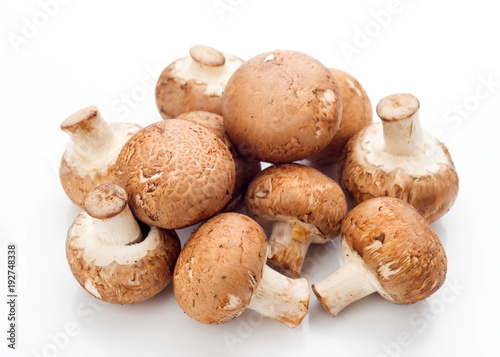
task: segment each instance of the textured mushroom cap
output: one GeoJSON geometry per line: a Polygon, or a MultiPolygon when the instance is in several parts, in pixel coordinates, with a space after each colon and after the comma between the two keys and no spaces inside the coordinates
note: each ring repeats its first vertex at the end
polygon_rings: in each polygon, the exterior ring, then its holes
{"type": "Polygon", "coordinates": [[[227,82],[230,77],[243,61],[239,58],[228,54],[223,55],[218,51],[205,46],[195,46],[190,50],[190,55],[175,61],[165,68],[158,80],[156,87],[156,103],[161,115],[164,119],[175,118],[183,113],[198,110],[221,114],[221,96],[227,82]]]}
{"type": "Polygon", "coordinates": [[[112,248],[115,255],[103,255],[103,251],[111,249],[109,247],[89,249],[85,245],[93,231],[93,220],[86,212],[82,212],[74,221],[68,232],[66,243],[66,255],[72,273],[81,286],[94,296],[106,302],[122,304],[131,304],[143,301],[154,296],[166,287],[172,278],[175,263],[180,251],[180,242],[175,232],[152,227],[144,240],[138,243],[126,246],[118,246],[112,248]]]}
{"type": "Polygon", "coordinates": [[[235,163],[236,176],[234,189],[231,198],[223,211],[227,211],[236,210],[242,207],[246,190],[252,180],[261,170],[261,165],[259,161],[246,159],[239,154],[235,146],[230,139],[225,129],[223,117],[213,113],[202,111],[196,111],[182,114],[177,118],[180,119],[187,120],[205,127],[209,129],[221,139],[226,145],[233,156],[235,163]]]}
{"type": "Polygon", "coordinates": [[[442,245],[436,233],[427,221],[410,205],[398,199],[390,197],[381,197],[366,201],[354,208],[343,221],[341,235],[342,241],[350,247],[354,254],[358,254],[363,261],[365,268],[377,278],[383,290],[378,292],[391,302],[399,304],[411,304],[426,298],[439,289],[445,280],[447,269],[447,258],[442,245]]]}
{"type": "Polygon", "coordinates": [[[346,199],[340,187],[330,178],[313,168],[298,164],[284,164],[268,167],[257,175],[251,183],[247,191],[245,202],[248,214],[265,226],[274,221],[298,221],[317,228],[317,234],[325,239],[330,239],[336,236],[340,229],[340,224],[347,212],[346,199]]]}
{"type": "Polygon", "coordinates": [[[312,162],[323,165],[337,163],[342,157],[343,150],[349,139],[362,129],[372,123],[372,106],[367,94],[359,82],[354,77],[347,73],[337,69],[329,69],[337,84],[342,102],[342,118],[339,129],[334,136],[333,140],[321,151],[308,159],[312,162]]]}
{"type": "MultiPolygon", "coordinates": [[[[345,153],[340,166],[340,173],[341,185],[346,189],[353,200],[358,204],[371,198],[385,196],[396,197],[409,203],[414,207],[430,222],[434,222],[449,210],[457,197],[459,184],[458,177],[451,157],[444,144],[432,137],[428,140],[435,140],[437,150],[441,150],[444,160],[438,164],[439,169],[434,173],[429,172],[425,175],[414,175],[399,167],[390,171],[385,171],[383,167],[372,165],[367,159],[369,152],[366,144],[374,135],[382,135],[381,124],[372,124],[355,135],[346,145],[345,153]]],[[[419,165],[418,158],[409,159],[406,164],[409,168],[419,165]]]]}
{"type": "Polygon", "coordinates": [[[242,64],[236,71],[228,82],[224,91],[222,113],[229,136],[244,155],[255,157],[259,160],[274,163],[281,163],[304,159],[322,150],[331,141],[339,126],[342,107],[336,84],[329,70],[316,60],[302,53],[289,51],[274,51],[257,56],[242,64]]]}
{"type": "Polygon", "coordinates": [[[208,324],[219,324],[230,320],[240,315],[249,304],[253,295],[261,281],[266,260],[267,240],[265,232],[257,223],[247,216],[235,213],[223,213],[212,218],[200,226],[191,236],[186,243],[180,255],[175,268],[173,281],[174,293],[178,303],[185,313],[197,321],[208,324]]]}
{"type": "MultiPolygon", "coordinates": [[[[109,123],[110,126],[118,137],[120,145],[115,155],[107,162],[95,164],[86,162],[82,164],[82,159],[74,152],[70,142],[68,145],[61,161],[59,174],[61,183],[65,192],[72,202],[83,208],[83,202],[86,195],[91,189],[102,184],[111,184],[115,182],[114,171],[115,161],[121,147],[136,133],[143,128],[139,125],[127,123],[109,123]]],[[[70,125],[69,119],[75,116],[74,114],[62,124],[70,125]]]]}
{"type": "Polygon", "coordinates": [[[135,216],[145,223],[167,229],[179,229],[203,221],[221,210],[230,198],[234,187],[235,175],[235,165],[231,154],[225,144],[209,130],[197,124],[185,120],[173,119],[158,122],[147,127],[131,138],[123,148],[117,160],[115,168],[116,183],[124,188],[128,194],[129,204],[135,216]]]}

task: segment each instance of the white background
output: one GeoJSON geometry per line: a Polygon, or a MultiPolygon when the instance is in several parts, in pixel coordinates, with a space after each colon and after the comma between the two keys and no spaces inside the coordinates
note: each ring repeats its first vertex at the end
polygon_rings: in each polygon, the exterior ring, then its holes
{"type": "MultiPolygon", "coordinates": [[[[256,356],[260,355],[409,356],[492,356],[498,349],[498,251],[500,239],[497,178],[500,155],[498,147],[500,80],[499,20],[495,2],[483,0],[469,1],[266,1],[262,0],[148,1],[71,1],[45,11],[38,1],[3,0],[0,6],[0,121],[0,190],[0,356],[90,356],[231,355],[256,356]],[[428,300],[407,306],[394,305],[375,294],[346,308],[337,318],[330,317],[312,295],[309,314],[300,326],[293,330],[248,311],[233,321],[219,326],[206,326],[187,317],[177,305],[170,286],[155,298],[132,307],[97,303],[74,281],[66,261],[64,247],[66,231],[80,210],[67,199],[59,183],[57,167],[68,138],[58,127],[67,116],[87,105],[96,104],[109,122],[127,121],[147,125],[161,119],[154,103],[154,85],[161,70],[175,59],[187,55],[190,46],[203,43],[247,59],[272,49],[291,49],[308,53],[328,66],[343,69],[354,75],[368,92],[374,106],[384,95],[408,91],[420,98],[422,127],[438,135],[450,150],[460,176],[460,191],[453,209],[434,225],[445,246],[449,260],[447,284],[428,300]],[[18,350],[7,350],[6,259],[8,241],[18,243],[18,350]],[[494,81],[489,88],[482,83],[494,81]]],[[[342,264],[338,242],[312,248],[305,271],[311,283],[323,279],[342,264]]],[[[191,228],[178,232],[184,243],[191,228]]]]}

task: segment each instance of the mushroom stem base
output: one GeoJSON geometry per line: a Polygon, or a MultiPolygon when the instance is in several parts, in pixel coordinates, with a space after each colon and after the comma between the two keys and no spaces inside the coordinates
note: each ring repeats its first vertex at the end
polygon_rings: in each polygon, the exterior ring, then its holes
{"type": "Polygon", "coordinates": [[[92,218],[93,220],[94,231],[100,239],[108,244],[113,245],[124,246],[134,244],[140,242],[143,238],[141,230],[128,205],[127,205],[124,210],[115,216],[107,219],[102,219],[92,218]]]}
{"type": "Polygon", "coordinates": [[[307,230],[301,227],[294,227],[290,224],[285,222],[274,223],[269,243],[268,262],[270,266],[286,276],[296,278],[300,276],[302,266],[312,240],[312,238],[307,230]]]}
{"type": "Polygon", "coordinates": [[[346,306],[376,291],[376,289],[370,280],[368,273],[360,263],[353,260],[347,260],[345,265],[341,268],[322,281],[312,285],[312,289],[322,306],[334,317],[346,306]]]}
{"type": "Polygon", "coordinates": [[[262,280],[253,296],[248,308],[258,312],[264,316],[269,317],[291,328],[298,326],[304,318],[308,310],[310,295],[308,280],[306,278],[294,279],[287,278],[266,265],[264,267],[262,280]]]}

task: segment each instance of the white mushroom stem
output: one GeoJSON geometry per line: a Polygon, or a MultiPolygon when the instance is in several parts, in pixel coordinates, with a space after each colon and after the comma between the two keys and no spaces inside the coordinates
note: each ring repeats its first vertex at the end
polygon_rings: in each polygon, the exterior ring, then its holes
{"type": "Polygon", "coordinates": [[[302,226],[297,225],[295,226],[287,222],[274,222],[269,242],[268,263],[274,268],[288,276],[299,277],[303,263],[310,245],[312,241],[312,237],[309,231],[302,226]]]}
{"type": "Polygon", "coordinates": [[[306,278],[292,279],[286,277],[264,264],[262,280],[254,294],[248,308],[258,312],[264,316],[269,317],[292,328],[298,326],[302,321],[306,314],[308,309],[310,296],[308,280],[306,278]]]}
{"type": "Polygon", "coordinates": [[[313,291],[322,305],[332,316],[336,316],[343,308],[355,301],[377,291],[375,287],[372,283],[367,271],[357,260],[346,260],[346,264],[341,268],[322,281],[312,285],[313,291]]]}
{"type": "Polygon", "coordinates": [[[225,65],[216,66],[212,66],[204,65],[201,63],[194,61],[196,60],[191,60],[190,67],[190,71],[193,77],[198,79],[207,81],[214,80],[218,79],[225,74],[226,70],[225,65]]]}
{"type": "Polygon", "coordinates": [[[126,205],[123,211],[112,217],[104,219],[92,218],[93,221],[94,231],[99,238],[104,242],[111,245],[123,246],[139,242],[143,237],[139,226],[128,205],[126,205]]]}
{"type": "Polygon", "coordinates": [[[418,114],[418,112],[408,118],[394,121],[382,119],[385,145],[385,150],[393,155],[406,156],[412,156],[421,154],[423,151],[423,143],[422,130],[418,114]]]}
{"type": "Polygon", "coordinates": [[[118,137],[113,130],[104,120],[95,106],[90,106],[75,113],[64,121],[60,128],[69,135],[74,145],[75,150],[79,155],[88,160],[97,161],[103,159],[119,145],[119,141],[118,137]]]}

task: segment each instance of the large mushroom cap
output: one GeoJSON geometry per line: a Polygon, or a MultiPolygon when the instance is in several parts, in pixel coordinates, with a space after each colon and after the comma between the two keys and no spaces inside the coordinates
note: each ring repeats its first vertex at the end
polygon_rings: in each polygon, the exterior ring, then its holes
{"type": "Polygon", "coordinates": [[[198,321],[208,324],[219,324],[230,320],[238,316],[249,305],[254,292],[261,281],[266,258],[267,240],[263,229],[249,217],[235,213],[223,213],[212,218],[200,226],[191,236],[186,243],[176,264],[173,281],[174,291],[177,301],[186,314],[198,321]]]}
{"type": "Polygon", "coordinates": [[[237,57],[227,54],[223,54],[212,47],[198,45],[191,48],[189,56],[179,59],[168,66],[159,77],[156,88],[156,102],[161,115],[164,119],[175,118],[183,113],[200,110],[221,114],[221,97],[225,86],[230,77],[243,61],[237,57]]]}
{"type": "Polygon", "coordinates": [[[228,133],[243,155],[255,157],[259,160],[274,163],[290,162],[306,158],[322,150],[332,139],[339,126],[342,107],[336,84],[329,70],[316,60],[302,53],[289,51],[275,51],[259,55],[242,64],[236,71],[228,82],[224,91],[222,111],[228,133]]]}
{"type": "Polygon", "coordinates": [[[320,238],[314,243],[321,243],[336,236],[339,232],[341,221],[347,212],[346,199],[340,187],[331,179],[317,170],[307,166],[298,164],[282,164],[269,167],[264,170],[255,177],[248,188],[245,201],[248,214],[253,217],[265,227],[269,227],[270,223],[278,221],[289,222],[307,225],[320,238]]]}
{"type": "Polygon", "coordinates": [[[127,205],[125,192],[119,186],[106,184],[99,186],[89,192],[85,199],[86,210],[77,217],[68,231],[66,243],[66,252],[68,263],[73,274],[82,287],[95,297],[111,303],[131,304],[143,301],[155,295],[165,288],[172,278],[174,266],[180,251],[180,242],[175,232],[164,230],[154,227],[143,227],[143,232],[138,234],[143,238],[138,241],[124,245],[115,242],[124,241],[122,237],[116,235],[133,233],[134,226],[139,229],[127,205]],[[133,222],[126,220],[130,218],[133,222]]]}
{"type": "Polygon", "coordinates": [[[223,208],[230,198],[234,187],[235,173],[234,161],[226,145],[211,131],[197,124],[185,120],[173,119],[158,122],[147,127],[135,135],[123,148],[117,160],[115,168],[116,183],[125,188],[128,195],[130,208],[139,219],[148,224],[170,229],[182,228],[199,222],[208,218],[223,208]]]}
{"type": "Polygon", "coordinates": [[[235,163],[235,167],[236,173],[234,190],[230,200],[223,210],[228,211],[236,210],[242,207],[246,189],[252,180],[261,170],[261,165],[259,161],[246,159],[239,154],[237,149],[229,137],[225,129],[223,117],[213,113],[202,111],[195,111],[182,114],[177,118],[180,119],[187,120],[205,127],[212,131],[215,134],[225,143],[233,156],[235,163]]]}
{"type": "Polygon", "coordinates": [[[358,81],[354,77],[347,73],[337,69],[329,69],[338,86],[340,96],[342,99],[342,118],[339,129],[334,136],[332,141],[321,151],[308,159],[312,162],[323,165],[336,163],[341,159],[344,147],[352,136],[365,127],[372,123],[372,107],[367,93],[358,81]]]}
{"type": "Polygon", "coordinates": [[[366,269],[377,279],[380,286],[378,292],[390,301],[399,304],[411,304],[426,298],[439,289],[445,280],[447,268],[447,261],[444,249],[436,233],[427,221],[410,205],[398,199],[390,197],[381,197],[366,201],[355,207],[347,216],[343,222],[341,234],[343,247],[346,255],[350,254],[359,255],[366,269]]]}

